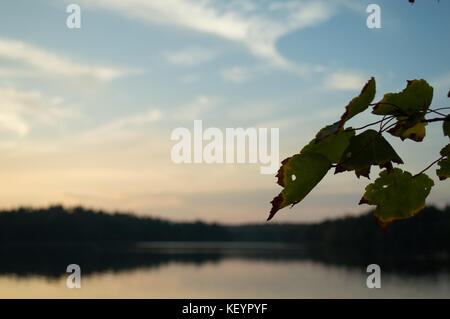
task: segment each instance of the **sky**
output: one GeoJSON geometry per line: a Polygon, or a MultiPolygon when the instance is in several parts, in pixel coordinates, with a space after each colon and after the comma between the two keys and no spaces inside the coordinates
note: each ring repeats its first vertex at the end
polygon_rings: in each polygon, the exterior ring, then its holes
{"type": "MultiPolygon", "coordinates": [[[[176,220],[202,220],[210,222],[235,223],[264,222],[271,207],[270,202],[281,190],[274,175],[260,175],[260,164],[175,164],[169,155],[175,143],[170,137],[174,128],[183,127],[193,130],[193,120],[202,120],[204,127],[230,128],[249,127],[280,128],[280,159],[293,155],[312,139],[320,128],[335,122],[343,112],[344,108],[372,75],[377,79],[377,101],[386,93],[403,90],[407,80],[425,78],[434,88],[433,108],[448,106],[447,92],[450,88],[449,1],[417,1],[413,6],[407,1],[349,1],[187,0],[46,0],[32,1],[17,0],[0,2],[0,207],[32,206],[37,207],[60,203],[68,206],[81,205],[92,208],[127,212],[176,220]],[[66,26],[67,5],[77,3],[81,9],[81,29],[71,29],[66,26]],[[381,28],[368,29],[366,8],[372,2],[381,7],[381,28]]],[[[329,174],[297,207],[280,210],[274,222],[310,222],[368,211],[369,207],[357,205],[369,180],[356,178],[353,173],[329,174]]],[[[438,157],[439,150],[449,141],[442,136],[441,124],[427,126],[427,136],[422,144],[387,136],[406,164],[401,168],[417,173],[438,157]]],[[[450,183],[437,181],[433,167],[428,172],[436,184],[426,203],[442,206],[448,203],[450,183]]],[[[347,123],[354,127],[373,120],[368,113],[347,123]]],[[[370,179],[375,180],[379,171],[373,169],[370,179]]]]}

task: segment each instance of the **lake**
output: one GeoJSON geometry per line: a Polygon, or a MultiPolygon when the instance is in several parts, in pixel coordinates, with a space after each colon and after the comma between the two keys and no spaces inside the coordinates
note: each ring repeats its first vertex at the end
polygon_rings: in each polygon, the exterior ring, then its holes
{"type": "Polygon", "coordinates": [[[450,274],[447,261],[433,260],[400,261],[387,263],[379,262],[381,269],[381,289],[369,289],[366,285],[368,263],[352,263],[325,261],[309,255],[302,247],[277,243],[167,243],[139,243],[134,245],[101,247],[90,245],[38,245],[20,244],[1,248],[0,277],[0,298],[450,298],[450,274]],[[72,263],[79,264],[82,272],[80,289],[70,289],[66,287],[66,266],[72,263]]]}

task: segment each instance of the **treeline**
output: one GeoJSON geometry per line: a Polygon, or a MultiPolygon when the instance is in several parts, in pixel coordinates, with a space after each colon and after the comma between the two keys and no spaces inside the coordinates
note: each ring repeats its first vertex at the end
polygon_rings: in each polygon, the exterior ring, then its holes
{"type": "Polygon", "coordinates": [[[314,224],[282,225],[253,225],[232,227],[228,228],[233,238],[251,241],[267,240],[272,241],[279,241],[304,244],[308,256],[322,261],[351,263],[361,261],[396,259],[427,259],[431,258],[450,259],[450,206],[441,210],[434,207],[426,207],[419,216],[393,223],[384,231],[376,224],[373,213],[368,213],[360,216],[335,219],[314,224]]]}
{"type": "Polygon", "coordinates": [[[187,223],[172,222],[149,217],[138,217],[131,214],[116,213],[112,214],[78,207],[70,209],[59,206],[53,206],[45,209],[21,208],[9,211],[0,211],[0,243],[11,242],[93,242],[112,241],[123,242],[146,241],[257,241],[280,242],[306,244],[314,248],[314,252],[319,252],[322,246],[327,249],[327,256],[331,251],[362,251],[372,254],[384,254],[390,252],[409,254],[426,254],[430,252],[450,253],[450,207],[440,210],[434,207],[427,207],[419,216],[394,223],[384,232],[377,226],[371,213],[355,217],[345,217],[314,224],[279,224],[271,223],[255,225],[229,226],[199,222],[187,223]]]}
{"type": "Polygon", "coordinates": [[[28,241],[53,242],[90,242],[113,241],[123,242],[132,241],[225,241],[230,239],[227,229],[222,226],[200,222],[188,223],[176,223],[149,217],[138,217],[131,214],[117,213],[112,214],[79,207],[68,209],[61,206],[52,206],[44,209],[21,208],[9,211],[0,211],[0,242],[24,242],[28,241]]]}

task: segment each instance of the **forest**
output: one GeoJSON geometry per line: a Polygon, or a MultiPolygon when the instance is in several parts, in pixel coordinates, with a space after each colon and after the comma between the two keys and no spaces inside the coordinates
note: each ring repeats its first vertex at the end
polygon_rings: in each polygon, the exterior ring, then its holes
{"type": "Polygon", "coordinates": [[[450,206],[442,210],[429,205],[416,219],[405,220],[391,225],[384,231],[377,227],[373,227],[375,222],[372,212],[357,216],[349,216],[311,224],[287,224],[277,223],[238,225],[225,225],[200,222],[175,222],[149,217],[139,217],[130,213],[110,213],[78,207],[68,209],[61,206],[52,206],[47,208],[22,208],[0,211],[0,243],[55,242],[61,243],[68,242],[77,243],[165,241],[224,241],[247,242],[274,242],[295,243],[312,247],[324,247],[335,250],[359,251],[374,254],[392,253],[398,254],[430,254],[450,252],[450,206]]]}

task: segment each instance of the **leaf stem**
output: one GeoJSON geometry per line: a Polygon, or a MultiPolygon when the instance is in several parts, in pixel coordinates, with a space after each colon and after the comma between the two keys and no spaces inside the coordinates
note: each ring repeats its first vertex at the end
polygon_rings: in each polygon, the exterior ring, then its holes
{"type": "Polygon", "coordinates": [[[387,122],[382,124],[381,126],[380,124],[380,128],[379,132],[382,132],[384,128],[388,123],[392,121],[393,118],[394,120],[394,117],[391,117],[387,122]]]}
{"type": "Polygon", "coordinates": [[[447,116],[442,113],[435,111],[437,110],[430,109],[427,111],[435,113],[444,117],[447,116]]]}
{"type": "Polygon", "coordinates": [[[422,122],[431,122],[446,121],[450,121],[450,118],[434,118],[430,119],[426,119],[420,121],[422,122]]]}
{"type": "MultiPolygon", "coordinates": [[[[385,116],[384,118],[375,122],[370,123],[361,127],[355,128],[351,128],[344,130],[347,131],[354,131],[363,129],[373,125],[375,125],[379,123],[381,123],[385,120],[386,120],[385,116]]],[[[391,119],[395,116],[389,116],[391,117],[387,117],[391,119]]]]}
{"type": "Polygon", "coordinates": [[[425,168],[421,171],[412,177],[416,177],[423,173],[430,168],[435,164],[444,158],[449,155],[450,151],[449,151],[443,155],[439,158],[431,163],[425,168]]]}

